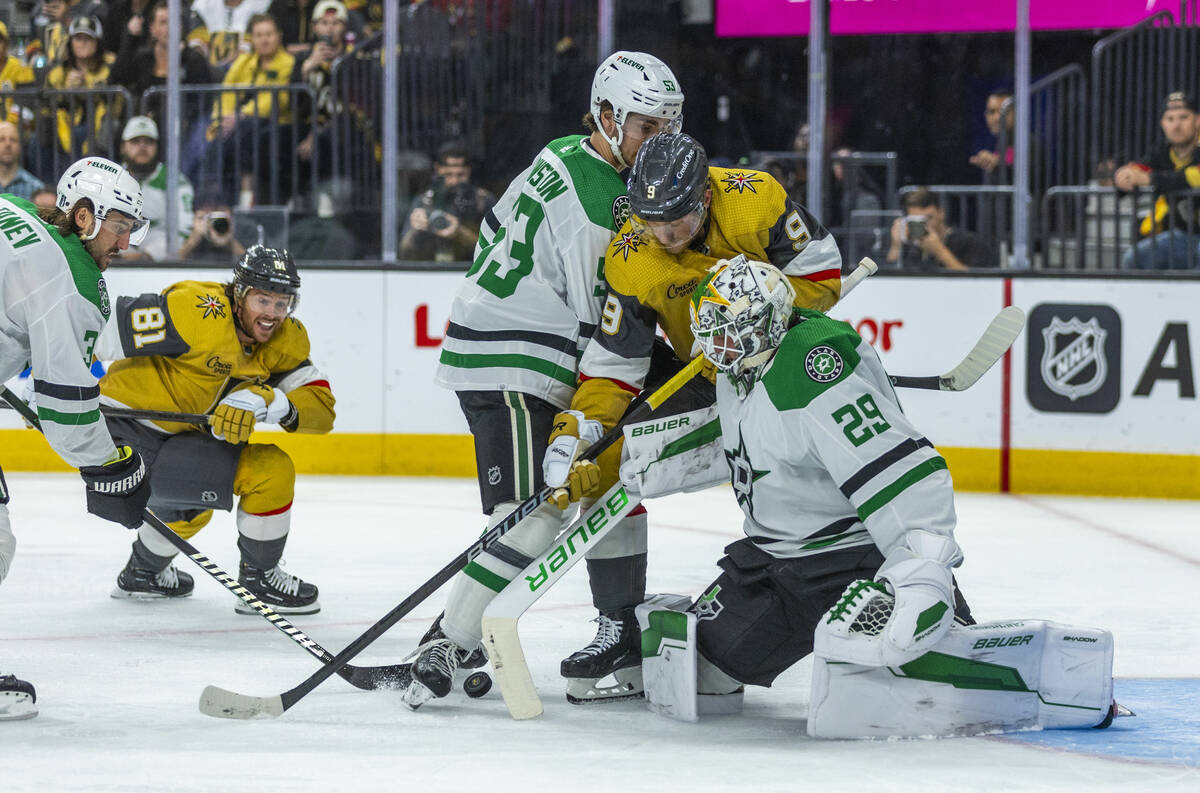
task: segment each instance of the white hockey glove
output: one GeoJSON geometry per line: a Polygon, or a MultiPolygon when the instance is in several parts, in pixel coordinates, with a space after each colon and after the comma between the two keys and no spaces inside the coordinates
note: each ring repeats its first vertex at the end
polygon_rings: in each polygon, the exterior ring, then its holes
{"type": "Polygon", "coordinates": [[[254,384],[229,393],[216,407],[210,420],[213,437],[234,444],[247,442],[257,422],[276,424],[287,419],[295,409],[282,390],[263,385],[254,384]]]}
{"type": "Polygon", "coordinates": [[[601,437],[603,429],[599,421],[587,419],[580,411],[569,410],[558,413],[555,417],[548,447],[543,460],[543,477],[545,484],[556,489],[548,500],[564,511],[570,504],[593,493],[600,482],[600,468],[594,461],[579,461],[578,457],[601,437]]]}
{"type": "Polygon", "coordinates": [[[842,597],[820,622],[814,638],[814,652],[822,658],[868,666],[900,666],[915,659],[936,645],[952,625],[954,616],[951,568],[962,562],[961,552],[952,538],[922,530],[911,530],[905,534],[905,543],[893,549],[876,575],[876,581],[856,581],[845,590],[842,597]]]}

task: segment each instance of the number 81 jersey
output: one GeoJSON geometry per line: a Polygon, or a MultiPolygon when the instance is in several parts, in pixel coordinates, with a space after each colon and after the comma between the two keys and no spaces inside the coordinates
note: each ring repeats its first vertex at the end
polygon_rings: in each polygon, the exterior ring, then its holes
{"type": "Polygon", "coordinates": [[[596,327],[605,293],[602,268],[607,245],[629,214],[625,185],[615,169],[594,151],[583,136],[568,136],[551,142],[538,155],[531,166],[516,177],[483,222],[472,265],[454,300],[434,382],[454,390],[511,390],[538,396],[563,409],[568,406],[576,386],[578,359],[596,327]]]}
{"type": "Polygon", "coordinates": [[[743,400],[727,377],[716,379],[724,450],[731,473],[731,483],[745,517],[744,530],[763,551],[782,559],[874,543],[885,555],[913,528],[951,536],[956,522],[951,479],[944,460],[904,415],[877,354],[844,322],[835,321],[816,311],[800,310],[803,321],[789,330],[775,355],[743,400]]]}

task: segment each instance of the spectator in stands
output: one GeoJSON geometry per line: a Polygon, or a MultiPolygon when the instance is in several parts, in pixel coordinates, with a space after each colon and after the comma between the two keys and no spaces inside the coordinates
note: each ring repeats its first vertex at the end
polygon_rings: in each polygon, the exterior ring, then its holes
{"type": "Polygon", "coordinates": [[[468,261],[472,258],[481,220],[496,201],[490,192],[471,183],[471,166],[466,148],[458,142],[448,142],[439,148],[434,166],[433,186],[416,198],[409,213],[400,245],[400,257],[412,260],[445,261],[468,261]]]}
{"type": "MultiPolygon", "coordinates": [[[[311,28],[314,41],[312,47],[297,54],[299,73],[293,76],[293,82],[303,82],[312,87],[316,96],[316,124],[298,144],[297,154],[304,163],[311,163],[316,146],[322,179],[330,174],[332,149],[330,124],[337,110],[332,87],[332,66],[334,61],[346,53],[350,46],[347,40],[347,9],[340,0],[321,0],[314,6],[311,28]]],[[[299,115],[300,119],[312,117],[305,108],[299,115]]]]}
{"type": "Polygon", "coordinates": [[[154,0],[109,0],[107,12],[103,18],[104,34],[102,42],[103,48],[106,52],[119,53],[124,46],[136,51],[149,42],[149,17],[154,0]]]}
{"type": "MultiPolygon", "coordinates": [[[[291,156],[281,148],[290,138],[288,128],[292,121],[290,97],[286,92],[263,90],[251,92],[223,92],[213,112],[213,121],[209,129],[209,159],[211,164],[215,155],[221,165],[227,184],[234,168],[239,170],[241,195],[238,203],[248,206],[254,203],[255,175],[253,171],[257,159],[258,176],[265,179],[270,168],[280,168],[291,156]],[[270,160],[268,142],[272,134],[278,135],[280,149],[278,162],[270,160]],[[272,118],[273,109],[277,109],[277,118],[272,118]]],[[[231,86],[288,86],[295,67],[295,57],[283,50],[278,23],[266,13],[252,16],[248,30],[253,50],[237,57],[226,74],[223,84],[231,86]]]]}
{"type": "Polygon", "coordinates": [[[180,248],[177,255],[180,260],[194,262],[212,262],[231,264],[238,260],[245,252],[245,248],[234,237],[231,207],[214,196],[208,196],[193,214],[191,229],[188,238],[180,248]]]}
{"type": "MultiPolygon", "coordinates": [[[[161,260],[167,257],[167,217],[166,168],[159,160],[159,132],[154,120],[147,116],[134,116],[126,123],[122,135],[121,153],[123,165],[141,186],[143,202],[143,216],[151,223],[144,241],[136,248],[124,253],[121,258],[161,260]]],[[[191,183],[181,174],[178,187],[177,208],[179,243],[186,243],[192,230],[194,193],[191,183]]]]}
{"type": "Polygon", "coordinates": [[[906,215],[894,221],[891,228],[891,242],[885,258],[888,263],[922,271],[951,270],[963,270],[992,266],[992,255],[987,245],[976,235],[968,231],[946,226],[944,210],[939,206],[936,196],[927,188],[923,187],[905,195],[903,203],[906,215]]]}
{"type": "MultiPolygon", "coordinates": [[[[158,0],[146,15],[148,38],[140,47],[135,37],[123,38],[116,59],[112,65],[110,79],[128,89],[133,97],[138,98],[150,87],[165,85],[168,65],[169,21],[167,2],[158,0]]],[[[185,85],[208,84],[213,82],[212,74],[204,57],[197,49],[183,46],[180,51],[180,82],[185,85]]],[[[190,127],[189,121],[208,112],[196,113],[197,103],[185,95],[183,112],[185,129],[190,127]]],[[[141,110],[161,122],[161,98],[156,96],[141,110]]]]}
{"type": "Polygon", "coordinates": [[[1012,166],[1015,119],[1015,110],[1011,105],[1006,113],[1002,106],[1014,96],[1010,90],[1002,89],[991,92],[987,98],[985,108],[985,119],[989,132],[996,137],[996,150],[982,149],[969,158],[970,164],[980,169],[984,175],[984,183],[997,184],[1007,183],[1007,178],[1000,178],[1012,166]],[[1005,150],[1001,153],[998,147],[1003,130],[1006,143],[1005,150]]]}
{"type": "Polygon", "coordinates": [[[35,191],[43,186],[43,182],[21,166],[21,147],[17,126],[9,121],[0,122],[0,194],[12,194],[22,198],[31,200],[35,191]]]}
{"type": "MultiPolygon", "coordinates": [[[[0,93],[34,83],[35,77],[34,71],[28,66],[22,63],[16,56],[9,54],[8,49],[9,43],[7,26],[0,21],[0,93]]],[[[19,104],[3,98],[0,102],[0,118],[5,118],[10,122],[17,123],[19,119],[19,104]]]]}
{"type": "MultiPolygon", "coordinates": [[[[66,59],[49,72],[46,79],[47,87],[54,89],[74,89],[103,87],[109,83],[110,67],[105,63],[100,44],[103,34],[101,25],[96,17],[82,16],[71,21],[66,59]]],[[[105,141],[94,139],[103,129],[107,104],[102,98],[89,101],[89,97],[71,96],[63,99],[57,112],[56,130],[59,147],[74,158],[94,153],[101,154],[92,143],[99,143],[102,148],[105,141]]]]}
{"type": "Polygon", "coordinates": [[[222,77],[230,66],[243,52],[242,46],[251,36],[250,28],[254,18],[267,12],[271,0],[192,0],[192,11],[198,18],[199,26],[189,31],[187,35],[189,44],[198,48],[205,53],[216,77],[222,77]]]}
{"type": "Polygon", "coordinates": [[[32,195],[31,200],[39,210],[53,210],[56,206],[57,195],[55,190],[46,186],[42,186],[34,191],[32,195]]]}
{"type": "Polygon", "coordinates": [[[1114,175],[1114,184],[1120,191],[1131,191],[1141,187],[1152,187],[1155,200],[1150,214],[1141,220],[1137,232],[1141,239],[1122,256],[1122,269],[1183,269],[1200,265],[1200,198],[1169,195],[1174,192],[1200,189],[1200,147],[1196,144],[1200,129],[1200,118],[1194,98],[1189,94],[1177,91],[1169,94],[1164,101],[1160,121],[1165,140],[1139,161],[1132,161],[1117,169],[1114,175]]]}

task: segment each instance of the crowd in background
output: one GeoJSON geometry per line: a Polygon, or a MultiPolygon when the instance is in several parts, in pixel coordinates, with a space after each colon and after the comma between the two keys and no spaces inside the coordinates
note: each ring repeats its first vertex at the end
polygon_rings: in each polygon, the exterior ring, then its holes
{"type": "MultiPolygon", "coordinates": [[[[0,188],[29,199],[70,160],[93,152],[121,160],[142,183],[155,232],[134,256],[161,260],[172,247],[187,260],[225,260],[255,241],[286,242],[300,258],[347,259],[378,255],[378,233],[363,235],[356,218],[347,222],[346,186],[333,179],[333,122],[353,114],[358,128],[370,131],[378,118],[338,100],[332,81],[333,66],[380,32],[383,0],[197,0],[182,3],[180,80],[184,87],[215,86],[183,95],[180,144],[182,179],[176,208],[180,239],[167,245],[162,93],[167,74],[168,18],[163,0],[17,0],[17,16],[26,21],[19,41],[0,23],[0,188]],[[53,103],[34,99],[28,89],[53,92],[53,103]]],[[[1014,125],[1012,94],[1000,74],[970,113],[954,112],[942,122],[946,135],[930,135],[927,150],[907,142],[901,161],[903,190],[889,192],[878,170],[860,165],[852,151],[879,147],[895,126],[895,108],[875,105],[877,117],[866,122],[859,107],[835,102],[826,126],[829,165],[822,219],[832,229],[862,243],[848,248],[892,266],[926,270],[958,270],[1005,265],[1002,237],[1012,228],[1003,197],[963,209],[922,184],[955,183],[1001,186],[1012,184],[1014,125]],[[963,148],[951,154],[943,149],[955,130],[963,148]]],[[[657,49],[676,64],[688,96],[687,127],[708,147],[713,165],[761,168],[773,174],[800,203],[806,200],[808,134],[798,93],[757,99],[745,85],[772,64],[772,47],[734,43],[718,52],[714,39],[677,37],[657,49]],[[789,145],[777,146],[790,113],[789,145]]],[[[423,151],[405,151],[399,257],[424,261],[468,261],[481,218],[525,154],[504,113],[495,113],[487,143],[450,133],[423,151]]],[[[1115,266],[1131,269],[1178,269],[1200,267],[1200,226],[1189,191],[1200,185],[1199,116],[1190,93],[1179,91],[1161,109],[1162,144],[1144,155],[1120,153],[1097,165],[1095,184],[1144,194],[1150,201],[1115,266]]],[[[549,125],[553,134],[573,133],[592,65],[579,43],[565,36],[552,45],[549,111],[527,121],[531,129],[549,125]]],[[[402,5],[454,20],[472,12],[474,5],[419,1],[402,5]]],[[[1035,162],[1058,156],[1034,136],[1031,155],[1035,162]]],[[[862,96],[872,96],[896,76],[880,75],[877,84],[862,82],[862,96]]],[[[380,163],[378,140],[363,137],[371,167],[380,163]]],[[[860,62],[847,57],[849,77],[860,62]]]]}

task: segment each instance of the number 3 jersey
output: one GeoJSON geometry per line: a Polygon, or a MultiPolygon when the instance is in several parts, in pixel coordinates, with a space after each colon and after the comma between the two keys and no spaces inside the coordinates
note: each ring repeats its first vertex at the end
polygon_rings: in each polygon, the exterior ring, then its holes
{"type": "Polygon", "coordinates": [[[91,370],[94,348],[110,311],[109,295],[103,275],[76,235],[64,237],[37,217],[34,204],[11,195],[0,196],[0,385],[30,365],[40,422],[49,444],[69,464],[76,467],[101,465],[116,457],[116,450],[99,410],[99,390],[91,370]]]}
{"type": "MultiPolygon", "coordinates": [[[[309,360],[310,341],[303,323],[291,316],[282,321],[267,342],[244,345],[238,338],[233,319],[233,306],[223,283],[186,281],[171,285],[160,294],[150,293],[135,297],[120,297],[97,351],[101,358],[115,361],[100,382],[101,402],[130,408],[208,414],[227,393],[245,382],[264,383],[283,390],[297,410],[298,423],[289,430],[323,434],[333,427],[335,401],[327,379],[309,360]]],[[[146,425],[171,433],[196,429],[191,425],[161,422],[146,425]]]]}
{"type": "Polygon", "coordinates": [[[943,457],[906,419],[876,352],[846,324],[814,311],[800,310],[801,322],[790,330],[747,396],[741,398],[727,376],[718,375],[717,392],[724,450],[736,496],[745,516],[744,530],[754,543],[771,555],[781,558],[811,555],[829,550],[875,543],[885,555],[902,539],[905,531],[918,528],[952,537],[956,520],[951,479],[943,457]]]}
{"type": "Polygon", "coordinates": [[[629,213],[624,182],[614,168],[597,154],[583,136],[569,136],[553,141],[540,152],[533,164],[515,179],[483,222],[473,264],[454,300],[434,382],[454,390],[513,390],[539,397],[565,409],[576,387],[578,359],[597,323],[604,296],[602,269],[606,247],[629,213]]]}

